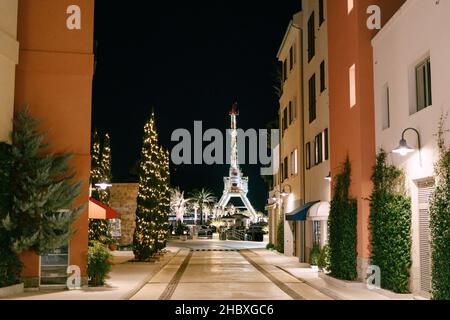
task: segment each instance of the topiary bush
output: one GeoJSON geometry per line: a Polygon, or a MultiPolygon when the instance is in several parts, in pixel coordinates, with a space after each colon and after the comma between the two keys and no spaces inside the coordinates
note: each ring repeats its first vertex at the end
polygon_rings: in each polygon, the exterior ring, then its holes
{"type": "Polygon", "coordinates": [[[309,261],[310,265],[317,266],[318,264],[319,257],[321,252],[320,245],[315,243],[310,251],[309,261]]]}
{"type": "Polygon", "coordinates": [[[399,293],[409,293],[409,285],[411,261],[411,199],[406,195],[404,185],[405,185],[403,172],[394,166],[386,164],[386,154],[382,149],[377,158],[376,164],[373,171],[372,179],[374,186],[373,192],[370,201],[371,209],[370,220],[372,253],[371,260],[372,264],[380,267],[381,273],[381,287],[399,293]]]}
{"type": "Polygon", "coordinates": [[[284,219],[281,219],[277,227],[277,237],[276,250],[280,253],[284,253],[284,219]]]}
{"type": "Polygon", "coordinates": [[[20,283],[21,277],[22,264],[16,253],[12,251],[11,234],[5,227],[4,221],[10,212],[12,203],[11,186],[10,180],[11,176],[12,159],[11,152],[11,146],[5,143],[0,143],[0,287],[6,287],[20,283]]]}
{"type": "Polygon", "coordinates": [[[355,280],[357,277],[357,205],[356,199],[350,198],[349,193],[351,178],[351,165],[348,158],[342,167],[342,171],[335,178],[333,197],[331,204],[330,213],[328,222],[329,228],[330,262],[330,272],[332,276],[344,280],[355,280]]]}
{"type": "Polygon", "coordinates": [[[430,203],[430,224],[432,241],[431,245],[432,251],[432,295],[434,300],[450,300],[450,148],[446,146],[444,137],[445,133],[445,122],[449,114],[441,117],[438,134],[439,160],[435,166],[436,178],[436,187],[430,203]]]}
{"type": "Polygon", "coordinates": [[[109,273],[112,267],[111,259],[112,259],[110,252],[106,246],[100,242],[96,241],[91,241],[88,252],[88,266],[87,271],[90,285],[95,287],[104,285],[107,274],[109,273]]]}
{"type": "Polygon", "coordinates": [[[330,264],[329,245],[325,245],[320,252],[320,254],[318,258],[318,266],[320,270],[325,271],[329,269],[330,264]]]}

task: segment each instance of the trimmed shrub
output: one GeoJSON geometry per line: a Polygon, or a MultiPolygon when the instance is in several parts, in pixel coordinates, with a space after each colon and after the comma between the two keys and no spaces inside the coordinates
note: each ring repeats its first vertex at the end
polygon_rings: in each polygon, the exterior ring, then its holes
{"type": "Polygon", "coordinates": [[[333,196],[328,223],[329,225],[330,264],[330,272],[333,277],[344,280],[355,280],[357,277],[357,252],[356,248],[357,238],[357,203],[355,199],[349,197],[349,193],[351,178],[351,165],[348,157],[346,161],[343,165],[341,173],[336,176],[335,180],[333,196]]]}
{"type": "Polygon", "coordinates": [[[267,250],[270,250],[275,249],[275,245],[272,243],[268,243],[266,247],[267,250]]]}
{"type": "Polygon", "coordinates": [[[319,257],[321,252],[320,245],[318,244],[314,244],[312,249],[310,251],[309,261],[310,265],[317,266],[318,264],[319,257]]]}
{"type": "Polygon", "coordinates": [[[16,253],[11,250],[11,232],[5,228],[4,221],[10,212],[12,203],[11,186],[10,180],[12,163],[11,150],[11,146],[5,143],[0,143],[0,287],[6,287],[20,283],[21,277],[22,264],[16,253]]]}
{"type": "Polygon", "coordinates": [[[284,253],[284,219],[283,219],[279,221],[277,228],[277,239],[276,250],[281,253],[284,253]]]}
{"type": "Polygon", "coordinates": [[[320,252],[320,254],[318,258],[318,266],[320,270],[324,271],[329,269],[330,264],[329,245],[325,245],[320,252]]]}
{"type": "Polygon", "coordinates": [[[376,164],[373,171],[372,179],[374,187],[370,203],[371,207],[370,224],[372,236],[371,240],[372,250],[371,263],[381,268],[381,287],[399,293],[409,293],[409,285],[411,261],[411,199],[406,196],[404,189],[405,182],[403,172],[394,166],[386,164],[386,154],[382,149],[377,158],[376,164]]]}
{"type": "Polygon", "coordinates": [[[435,165],[436,179],[436,189],[431,199],[430,208],[430,224],[432,240],[431,249],[432,247],[432,295],[434,300],[450,300],[450,148],[446,146],[444,136],[445,130],[444,125],[448,115],[441,117],[438,134],[437,135],[440,154],[438,163],[435,165]]]}
{"type": "Polygon", "coordinates": [[[100,242],[96,241],[91,241],[88,252],[88,266],[87,271],[89,279],[89,284],[95,287],[104,285],[107,274],[110,272],[112,265],[111,260],[112,256],[111,256],[110,252],[106,246],[100,242]]]}

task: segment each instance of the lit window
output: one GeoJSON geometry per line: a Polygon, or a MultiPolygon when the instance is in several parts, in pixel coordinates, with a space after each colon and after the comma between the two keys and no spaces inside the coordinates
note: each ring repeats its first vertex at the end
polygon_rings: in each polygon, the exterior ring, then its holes
{"type": "Polygon", "coordinates": [[[353,108],[356,104],[356,68],[355,64],[351,66],[349,70],[349,81],[350,99],[350,107],[353,108]]]}
{"type": "Polygon", "coordinates": [[[314,244],[316,244],[320,245],[321,243],[321,228],[320,221],[313,221],[313,240],[314,244]]]}
{"type": "Polygon", "coordinates": [[[292,176],[296,176],[298,173],[298,153],[297,148],[295,151],[291,153],[291,174],[292,176]]]}
{"type": "Polygon", "coordinates": [[[350,14],[353,9],[354,5],[354,0],[347,0],[348,8],[348,14],[350,14]]]}
{"type": "Polygon", "coordinates": [[[419,111],[427,107],[432,105],[432,100],[431,77],[431,64],[429,58],[423,62],[416,67],[416,93],[417,107],[416,111],[419,111]]]}

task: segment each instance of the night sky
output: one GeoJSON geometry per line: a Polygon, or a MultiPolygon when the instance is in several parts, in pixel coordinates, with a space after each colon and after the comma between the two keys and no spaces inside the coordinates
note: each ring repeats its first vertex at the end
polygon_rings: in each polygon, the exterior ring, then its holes
{"type": "MultiPolygon", "coordinates": [[[[123,182],[134,181],[129,169],[139,160],[144,124],[153,106],[155,111],[161,144],[170,150],[174,144],[169,140],[174,129],[183,128],[193,132],[194,120],[202,120],[204,130],[211,128],[226,130],[229,126],[228,110],[236,100],[239,104],[240,114],[237,125],[241,128],[263,128],[277,117],[278,102],[273,88],[275,76],[276,54],[292,15],[300,9],[300,0],[275,0],[265,1],[243,0],[183,1],[134,1],[124,2],[96,1],[95,16],[95,38],[97,42],[97,67],[94,79],[93,104],[93,127],[101,133],[110,132],[112,141],[113,182],[123,182]]],[[[189,192],[195,188],[208,187],[220,198],[223,190],[223,176],[228,173],[228,166],[193,165],[189,166],[172,166],[171,184],[189,192]]],[[[249,197],[256,209],[264,210],[267,189],[259,174],[259,166],[242,166],[245,175],[250,177],[250,190],[249,197]]]]}

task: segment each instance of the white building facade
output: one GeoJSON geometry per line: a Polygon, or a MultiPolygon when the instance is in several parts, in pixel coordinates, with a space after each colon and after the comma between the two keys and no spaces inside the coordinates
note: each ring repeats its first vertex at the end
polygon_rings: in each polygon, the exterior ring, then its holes
{"type": "Polygon", "coordinates": [[[17,26],[18,0],[2,0],[0,3],[0,142],[10,141],[10,135],[12,128],[12,122],[14,107],[15,73],[16,65],[18,63],[19,51],[19,44],[17,40],[17,26]]]}
{"type": "MultiPolygon", "coordinates": [[[[429,214],[428,206],[429,198],[433,191],[434,181],[434,165],[438,158],[438,151],[436,135],[441,116],[450,110],[450,1],[436,1],[408,0],[378,34],[372,41],[374,53],[374,69],[376,136],[377,151],[381,148],[389,153],[388,161],[404,170],[406,178],[407,188],[412,200],[412,262],[410,288],[412,292],[428,295],[431,288],[431,272],[429,214]],[[399,145],[402,133],[409,146],[416,150],[405,156],[391,152],[399,145]],[[419,136],[421,146],[419,150],[419,136]]],[[[446,143],[450,143],[450,133],[446,132],[446,143]]],[[[446,128],[450,130],[450,118],[447,118],[446,128]]]]}

